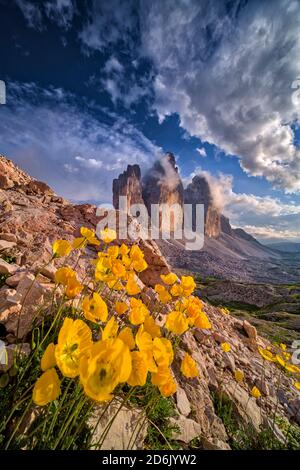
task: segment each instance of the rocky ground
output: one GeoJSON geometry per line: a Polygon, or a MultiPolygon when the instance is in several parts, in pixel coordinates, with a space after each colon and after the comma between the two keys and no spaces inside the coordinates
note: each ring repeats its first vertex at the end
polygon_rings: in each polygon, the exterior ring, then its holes
{"type": "MultiPolygon", "coordinates": [[[[256,328],[247,321],[225,314],[218,307],[205,303],[204,308],[212,324],[212,330],[199,330],[183,334],[178,357],[183,355],[185,350],[192,352],[201,372],[198,379],[189,380],[178,378],[178,389],[173,403],[175,412],[173,419],[177,429],[173,434],[173,440],[183,447],[193,444],[203,449],[229,449],[232,443],[228,424],[216,405],[224,400],[231,404],[234,415],[241,430],[251,430],[252,435],[259,435],[269,422],[275,411],[283,422],[300,423],[300,395],[293,385],[294,379],[281,371],[272,363],[263,364],[262,359],[257,351],[258,346],[268,346],[268,341],[257,334],[256,328]],[[250,390],[255,385],[262,391],[262,397],[257,399],[250,396],[250,390]],[[234,378],[234,373],[237,369],[244,372],[245,379],[240,385],[234,378]],[[231,346],[230,352],[224,353],[219,345],[227,341],[231,346]]],[[[30,353],[30,326],[39,306],[45,302],[53,288],[54,265],[49,265],[42,270],[35,280],[34,275],[41,266],[49,260],[52,242],[58,238],[70,238],[76,235],[81,225],[94,227],[97,222],[94,205],[74,205],[58,196],[45,184],[34,180],[17,168],[7,159],[0,157],[0,327],[0,338],[7,344],[10,359],[16,347],[15,343],[17,334],[21,340],[24,354],[30,353]],[[27,296],[28,286],[32,284],[31,294],[27,296]]],[[[149,266],[142,279],[143,295],[154,296],[152,288],[161,272],[168,272],[169,267],[155,243],[139,240],[149,266]]],[[[128,431],[137,418],[139,410],[128,408],[113,427],[105,443],[106,448],[112,448],[116,445],[116,435],[120,436],[117,445],[127,447],[128,431]]],[[[87,260],[82,259],[79,264],[79,276],[84,276],[89,267],[87,260]]],[[[273,420],[272,425],[277,438],[283,443],[285,439],[280,428],[273,420]]],[[[147,433],[147,429],[141,431],[135,447],[143,447],[143,440],[147,433]]],[[[175,377],[181,377],[176,372],[179,366],[175,361],[174,366],[175,377]]]]}

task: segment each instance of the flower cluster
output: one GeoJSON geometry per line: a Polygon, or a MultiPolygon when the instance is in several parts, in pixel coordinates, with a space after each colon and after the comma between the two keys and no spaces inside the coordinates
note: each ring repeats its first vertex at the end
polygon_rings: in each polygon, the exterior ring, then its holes
{"type": "MultiPolygon", "coordinates": [[[[43,373],[34,386],[33,399],[36,404],[45,405],[58,398],[61,392],[61,378],[77,379],[87,397],[100,402],[110,400],[117,387],[126,383],[129,387],[144,386],[148,378],[166,398],[176,392],[176,384],[171,367],[175,353],[176,338],[192,327],[210,329],[211,325],[199,298],[192,295],[196,286],[192,276],[182,276],[180,280],[175,273],[161,275],[162,283],[155,286],[158,308],[156,312],[150,312],[150,307],[142,300],[139,274],[148,267],[144,254],[138,245],[111,244],[116,238],[114,231],[106,229],[101,232],[101,238],[105,245],[103,250],[97,253],[97,258],[91,261],[94,267],[93,278],[84,284],[78,278],[74,269],[64,265],[56,270],[55,283],[64,287],[64,294],[67,299],[73,299],[81,294],[73,319],[69,317],[64,318],[56,343],[49,343],[41,359],[41,368],[43,373]],[[164,317],[165,321],[158,324],[156,318],[166,304],[170,304],[169,313],[164,317]],[[110,292],[105,298],[103,292],[104,288],[110,292]]],[[[80,236],[71,243],[65,240],[57,240],[53,245],[53,257],[68,257],[72,250],[82,250],[89,244],[99,246],[100,242],[93,231],[83,227],[80,236]]],[[[180,372],[187,378],[196,378],[199,374],[197,364],[187,352],[181,362],[180,372]]]]}
{"type": "MultiPolygon", "coordinates": [[[[279,344],[275,344],[266,348],[258,348],[258,350],[263,359],[267,361],[272,362],[276,364],[284,370],[299,377],[300,375],[300,367],[292,363],[292,353],[288,352],[286,344],[281,343],[279,344]]],[[[296,381],[294,384],[297,389],[300,390],[300,382],[296,381]]]]}

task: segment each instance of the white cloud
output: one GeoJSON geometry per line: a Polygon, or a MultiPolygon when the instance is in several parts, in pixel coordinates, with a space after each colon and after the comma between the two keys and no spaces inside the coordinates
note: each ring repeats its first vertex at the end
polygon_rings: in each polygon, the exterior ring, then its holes
{"type": "Polygon", "coordinates": [[[60,26],[65,28],[69,28],[72,22],[75,12],[75,8],[73,0],[51,0],[46,2],[44,6],[46,14],[48,18],[56,22],[60,26]]]}
{"type": "Polygon", "coordinates": [[[0,124],[1,152],[9,157],[35,177],[48,183],[60,194],[75,201],[87,201],[110,202],[112,180],[130,163],[139,163],[143,169],[149,168],[161,150],[150,141],[138,130],[124,118],[118,117],[106,110],[95,109],[81,99],[80,110],[74,97],[60,88],[41,89],[32,83],[23,85],[11,83],[9,88],[8,105],[2,107],[0,124]]]}
{"type": "Polygon", "coordinates": [[[207,156],[206,151],[204,147],[200,148],[196,148],[196,150],[199,154],[201,157],[205,157],[207,156]]]}
{"type": "Polygon", "coordinates": [[[67,29],[71,26],[72,21],[76,10],[74,0],[51,0],[44,2],[34,3],[27,0],[15,0],[18,6],[23,14],[28,26],[41,32],[45,27],[43,14],[49,19],[57,24],[61,27],[67,29]]]}
{"type": "Polygon", "coordinates": [[[43,28],[42,14],[40,8],[35,4],[27,0],[16,0],[16,3],[20,9],[22,13],[23,14],[28,26],[34,29],[41,31],[43,28]]]}
{"type": "Polygon", "coordinates": [[[253,176],[263,176],[275,186],[291,192],[300,190],[300,150],[294,145],[294,136],[290,125],[300,118],[300,109],[293,97],[292,83],[300,74],[300,12],[298,0],[276,0],[272,2],[216,2],[211,0],[206,2],[178,0],[175,6],[172,0],[161,1],[155,0],[150,3],[143,0],[141,11],[141,26],[143,53],[153,60],[157,73],[155,84],[155,107],[161,120],[173,113],[179,113],[181,125],[191,134],[216,145],[227,153],[237,155],[244,170],[253,176]]]}
{"type": "Polygon", "coordinates": [[[108,74],[112,73],[113,72],[121,73],[124,71],[124,67],[123,66],[115,56],[111,56],[107,61],[105,64],[104,69],[104,71],[108,74]]]}
{"type": "Polygon", "coordinates": [[[259,227],[255,226],[245,225],[243,228],[249,233],[256,237],[260,239],[267,240],[283,240],[281,239],[292,241],[300,241],[300,230],[281,230],[273,226],[265,226],[259,227]]]}
{"type": "Polygon", "coordinates": [[[135,0],[129,0],[125,2],[118,0],[101,1],[95,0],[91,1],[89,11],[89,17],[82,30],[79,34],[79,37],[85,47],[85,50],[88,54],[91,51],[103,51],[108,46],[117,44],[120,40],[128,45],[133,42],[131,35],[136,26],[138,18],[135,13],[136,5],[135,0]]]}

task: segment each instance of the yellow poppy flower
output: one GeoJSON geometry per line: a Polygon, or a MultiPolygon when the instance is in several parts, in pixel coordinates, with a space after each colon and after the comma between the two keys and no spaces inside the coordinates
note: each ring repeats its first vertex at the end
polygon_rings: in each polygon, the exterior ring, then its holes
{"type": "Polygon", "coordinates": [[[116,301],[115,304],[115,310],[118,315],[122,315],[122,314],[126,313],[126,312],[129,308],[129,306],[124,302],[120,301],[116,301]]]}
{"type": "Polygon", "coordinates": [[[174,273],[171,272],[166,275],[161,274],[160,277],[165,284],[169,285],[173,285],[178,279],[177,275],[174,273]]]}
{"type": "Polygon", "coordinates": [[[138,245],[133,245],[130,250],[130,254],[129,255],[131,260],[134,261],[139,261],[144,258],[144,254],[140,248],[139,249],[138,245]]]}
{"type": "Polygon", "coordinates": [[[156,362],[159,367],[167,366],[167,367],[172,363],[174,356],[173,347],[172,349],[172,344],[168,339],[164,338],[154,338],[153,343],[153,355],[156,362]]]}
{"type": "Polygon", "coordinates": [[[107,228],[100,230],[100,238],[107,244],[111,242],[117,238],[117,235],[115,230],[107,228]]]}
{"type": "Polygon", "coordinates": [[[235,370],[234,374],[235,380],[239,383],[243,381],[244,379],[244,375],[243,371],[239,370],[235,370]]]}
{"type": "Polygon", "coordinates": [[[167,290],[164,290],[159,293],[158,294],[159,299],[161,303],[166,304],[172,300],[172,298],[171,296],[167,290]]]}
{"type": "Polygon", "coordinates": [[[300,373],[300,368],[293,364],[287,363],[286,363],[284,367],[285,367],[286,370],[292,373],[300,373]]]}
{"type": "Polygon", "coordinates": [[[230,310],[229,312],[228,308],[224,307],[220,309],[223,314],[225,315],[229,315],[230,314],[230,310]]]}
{"type": "Polygon", "coordinates": [[[146,314],[143,325],[144,326],[144,330],[151,335],[152,338],[160,337],[161,335],[161,331],[159,326],[155,321],[153,317],[148,313],[149,314],[146,314]]]}
{"type": "Polygon", "coordinates": [[[165,366],[162,366],[158,368],[156,372],[151,374],[151,383],[155,386],[160,386],[165,384],[171,381],[172,380],[172,376],[170,368],[165,366]]]}
{"type": "Polygon", "coordinates": [[[132,263],[132,268],[137,272],[141,272],[147,269],[148,265],[147,263],[144,259],[140,259],[138,260],[134,260],[132,263]]]}
{"type": "Polygon", "coordinates": [[[182,313],[178,311],[173,311],[167,315],[165,326],[168,330],[175,334],[179,335],[184,333],[188,328],[188,321],[185,315],[182,313]]]}
{"type": "Polygon", "coordinates": [[[151,374],[151,381],[153,385],[158,386],[159,390],[162,395],[166,397],[170,396],[175,393],[177,388],[174,380],[172,376],[171,371],[169,368],[164,366],[165,367],[159,367],[156,372],[151,374]]]}
{"type": "Polygon", "coordinates": [[[146,382],[147,378],[148,370],[147,364],[145,360],[144,355],[139,351],[133,351],[131,353],[132,365],[132,369],[131,374],[127,381],[127,383],[131,386],[144,386],[146,382]]]}
{"type": "Polygon", "coordinates": [[[122,263],[123,263],[125,267],[129,269],[131,266],[132,261],[131,260],[129,257],[130,256],[124,255],[122,255],[122,263]]]}
{"type": "Polygon", "coordinates": [[[89,244],[96,245],[100,245],[100,243],[98,239],[96,238],[95,233],[94,231],[86,227],[81,227],[80,230],[80,232],[83,238],[86,239],[89,244]]]}
{"type": "Polygon", "coordinates": [[[68,284],[68,280],[71,278],[76,278],[76,274],[71,268],[67,267],[63,267],[58,269],[57,270],[54,277],[55,277],[55,282],[58,283],[62,284],[66,286],[68,284]]]}
{"type": "Polygon", "coordinates": [[[142,324],[139,328],[135,338],[136,344],[138,348],[143,355],[145,361],[150,372],[156,372],[157,370],[157,366],[154,360],[153,355],[153,342],[150,334],[145,331],[143,326],[142,324]]]}
{"type": "Polygon", "coordinates": [[[294,385],[298,391],[299,389],[300,391],[300,382],[295,382],[294,385]]]}
{"type": "Polygon", "coordinates": [[[130,304],[131,310],[130,308],[129,318],[130,322],[134,325],[138,325],[144,322],[146,316],[149,312],[147,308],[141,300],[135,298],[131,298],[130,300],[130,304]]]}
{"type": "Polygon", "coordinates": [[[173,295],[171,296],[177,297],[182,295],[183,293],[183,289],[181,285],[179,284],[175,284],[171,287],[170,292],[173,295]]]}
{"type": "Polygon", "coordinates": [[[134,279],[135,278],[129,278],[126,284],[125,288],[128,295],[136,295],[140,293],[141,291],[141,290],[137,283],[134,279]]]}
{"type": "Polygon", "coordinates": [[[91,331],[87,325],[81,320],[73,320],[69,318],[65,318],[58,336],[58,343],[55,348],[55,358],[58,366],[64,376],[72,378],[76,377],[79,373],[79,362],[81,358],[88,353],[92,345],[92,336],[91,331]]]}
{"type": "Polygon", "coordinates": [[[68,256],[69,254],[72,250],[72,246],[70,242],[66,240],[59,239],[54,242],[52,246],[53,255],[56,257],[68,256]]]}
{"type": "Polygon", "coordinates": [[[251,391],[251,395],[255,398],[259,398],[261,395],[261,393],[259,389],[255,386],[254,386],[251,391]]]}
{"type": "Polygon", "coordinates": [[[65,293],[67,297],[72,298],[76,297],[82,290],[83,289],[83,285],[75,278],[69,278],[67,284],[66,288],[65,293]]]}
{"type": "Polygon", "coordinates": [[[34,386],[33,393],[33,401],[36,405],[43,406],[57,399],[61,393],[60,386],[60,381],[58,376],[54,368],[52,368],[45,371],[37,381],[34,386]]]}
{"type": "Polygon", "coordinates": [[[113,273],[116,278],[124,278],[126,275],[126,270],[124,266],[120,260],[117,260],[113,262],[112,267],[112,271],[113,273]]]}
{"type": "Polygon", "coordinates": [[[55,352],[55,347],[54,343],[50,343],[47,347],[42,357],[41,362],[41,367],[42,371],[46,371],[48,369],[52,368],[56,365],[55,352]]]}
{"type": "Polygon", "coordinates": [[[221,349],[226,353],[230,351],[231,349],[231,347],[229,343],[227,342],[223,342],[225,343],[221,343],[221,349]]]}
{"type": "Polygon", "coordinates": [[[194,378],[198,376],[199,375],[199,371],[196,363],[194,359],[187,353],[185,353],[185,355],[182,361],[180,370],[185,377],[190,378],[194,378]]]}
{"type": "Polygon", "coordinates": [[[118,336],[118,338],[122,340],[129,348],[131,350],[133,350],[135,347],[135,340],[132,331],[129,327],[126,327],[122,329],[118,336]]]}
{"type": "Polygon", "coordinates": [[[123,255],[127,255],[129,252],[130,251],[128,247],[123,243],[122,244],[119,249],[120,254],[123,255]]]}
{"type": "Polygon", "coordinates": [[[92,298],[85,297],[82,303],[82,308],[86,319],[96,323],[100,320],[100,321],[105,322],[108,316],[108,310],[107,306],[105,302],[100,295],[96,292],[94,292],[92,298]]]}
{"type": "Polygon", "coordinates": [[[284,360],[280,355],[276,354],[276,360],[278,363],[279,364],[283,367],[287,366],[286,365],[286,362],[284,360]]]}
{"type": "Polygon", "coordinates": [[[166,397],[170,397],[172,395],[176,392],[177,388],[176,384],[173,378],[167,382],[159,387],[159,390],[162,396],[166,397]]]}
{"type": "Polygon", "coordinates": [[[282,350],[282,351],[286,351],[287,346],[285,345],[287,344],[281,343],[279,345],[282,350]]]}
{"type": "Polygon", "coordinates": [[[106,401],[112,398],[112,393],[116,386],[120,383],[126,382],[131,374],[132,364],[131,354],[127,345],[117,338],[98,342],[93,344],[89,358],[85,355],[80,362],[80,380],[83,386],[85,394],[89,397],[97,401],[106,401]]]}
{"type": "Polygon", "coordinates": [[[202,312],[196,316],[194,322],[194,326],[201,329],[211,329],[212,326],[207,316],[204,312],[202,312]]]}
{"type": "Polygon", "coordinates": [[[184,295],[187,296],[191,295],[195,288],[196,288],[196,284],[192,276],[182,276],[181,279],[181,284],[180,284],[183,290],[184,295]]]}
{"type": "Polygon", "coordinates": [[[274,356],[273,356],[272,352],[267,349],[264,349],[260,347],[259,346],[258,351],[263,358],[268,361],[272,361],[274,360],[274,356]]]}
{"type": "Polygon", "coordinates": [[[118,246],[116,245],[108,247],[107,252],[107,253],[111,258],[116,259],[118,256],[120,251],[118,246]]]}

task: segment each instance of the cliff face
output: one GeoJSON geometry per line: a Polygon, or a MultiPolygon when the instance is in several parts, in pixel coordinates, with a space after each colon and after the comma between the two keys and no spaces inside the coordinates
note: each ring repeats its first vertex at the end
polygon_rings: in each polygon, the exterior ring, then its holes
{"type": "Polygon", "coordinates": [[[191,182],[184,191],[184,202],[187,204],[204,204],[205,230],[205,235],[209,237],[216,238],[220,235],[221,229],[221,215],[217,208],[214,206],[211,191],[208,183],[206,179],[202,176],[196,175],[191,182]]]}
{"type": "MultiPolygon", "coordinates": [[[[149,215],[151,215],[151,204],[157,204],[161,205],[164,204],[170,207],[177,204],[180,210],[174,210],[174,214],[171,214],[171,228],[181,227],[183,222],[182,213],[184,194],[183,186],[176,165],[175,158],[172,153],[168,153],[166,156],[156,162],[153,166],[143,178],[142,181],[142,191],[143,199],[147,208],[149,215]]],[[[163,230],[168,228],[168,223],[164,224],[164,222],[161,218],[160,222],[160,226],[163,230]]]]}
{"type": "Polygon", "coordinates": [[[141,171],[139,165],[128,165],[126,170],[121,174],[120,174],[118,178],[113,180],[113,204],[116,209],[119,209],[119,197],[123,196],[127,198],[127,206],[129,214],[130,212],[130,207],[134,204],[144,204],[142,195],[141,178],[141,171]]]}

